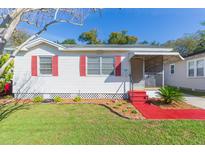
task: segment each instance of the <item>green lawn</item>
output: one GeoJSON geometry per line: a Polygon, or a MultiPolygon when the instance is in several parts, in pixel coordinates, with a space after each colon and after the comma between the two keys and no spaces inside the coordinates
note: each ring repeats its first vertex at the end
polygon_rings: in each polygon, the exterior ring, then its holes
{"type": "Polygon", "coordinates": [[[18,111],[0,123],[0,144],[205,144],[205,121],[153,121],[143,120],[135,121],[123,119],[112,113],[106,108],[102,106],[85,104],[69,105],[62,105],[43,104],[39,105],[35,105],[31,106],[30,110],[26,110],[18,111]]]}
{"type": "Polygon", "coordinates": [[[181,88],[180,89],[183,93],[192,95],[201,97],[205,98],[205,92],[193,91],[189,89],[185,89],[181,88]]]}

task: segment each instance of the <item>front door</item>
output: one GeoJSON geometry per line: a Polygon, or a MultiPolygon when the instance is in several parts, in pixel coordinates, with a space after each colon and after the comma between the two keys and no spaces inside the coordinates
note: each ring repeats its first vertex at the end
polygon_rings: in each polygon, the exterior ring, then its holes
{"type": "Polygon", "coordinates": [[[131,72],[133,83],[133,89],[143,89],[145,84],[144,79],[144,71],[143,66],[144,68],[143,64],[144,66],[143,62],[143,58],[132,58],[131,61],[131,72]]]}

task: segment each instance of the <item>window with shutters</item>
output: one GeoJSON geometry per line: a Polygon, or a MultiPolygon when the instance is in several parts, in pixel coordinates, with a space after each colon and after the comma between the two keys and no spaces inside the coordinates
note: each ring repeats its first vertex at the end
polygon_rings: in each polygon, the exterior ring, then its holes
{"type": "Polygon", "coordinates": [[[87,59],[87,74],[90,75],[114,75],[115,70],[114,65],[114,57],[106,57],[100,56],[94,57],[88,56],[87,59]]]}
{"type": "Polygon", "coordinates": [[[52,57],[50,56],[40,56],[39,59],[39,71],[41,75],[52,75],[52,57]]]}

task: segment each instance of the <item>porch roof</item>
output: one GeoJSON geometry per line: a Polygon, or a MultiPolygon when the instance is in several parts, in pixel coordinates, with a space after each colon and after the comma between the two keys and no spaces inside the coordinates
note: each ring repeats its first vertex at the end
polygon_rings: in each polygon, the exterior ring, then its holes
{"type": "Polygon", "coordinates": [[[151,51],[147,52],[146,51],[144,52],[145,51],[141,52],[137,51],[138,52],[130,52],[129,55],[129,59],[130,59],[135,56],[163,56],[163,59],[165,63],[173,62],[181,60],[185,60],[184,59],[178,52],[174,52],[160,51],[153,51],[149,52],[151,51]]]}

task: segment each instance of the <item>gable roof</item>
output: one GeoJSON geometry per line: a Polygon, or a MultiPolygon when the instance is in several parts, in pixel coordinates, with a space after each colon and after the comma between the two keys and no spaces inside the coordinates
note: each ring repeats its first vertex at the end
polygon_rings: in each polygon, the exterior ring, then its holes
{"type": "Polygon", "coordinates": [[[60,50],[66,49],[65,48],[65,47],[52,41],[39,37],[40,38],[35,39],[31,41],[22,48],[22,50],[27,50],[40,44],[45,43],[57,48],[60,50]]]}

